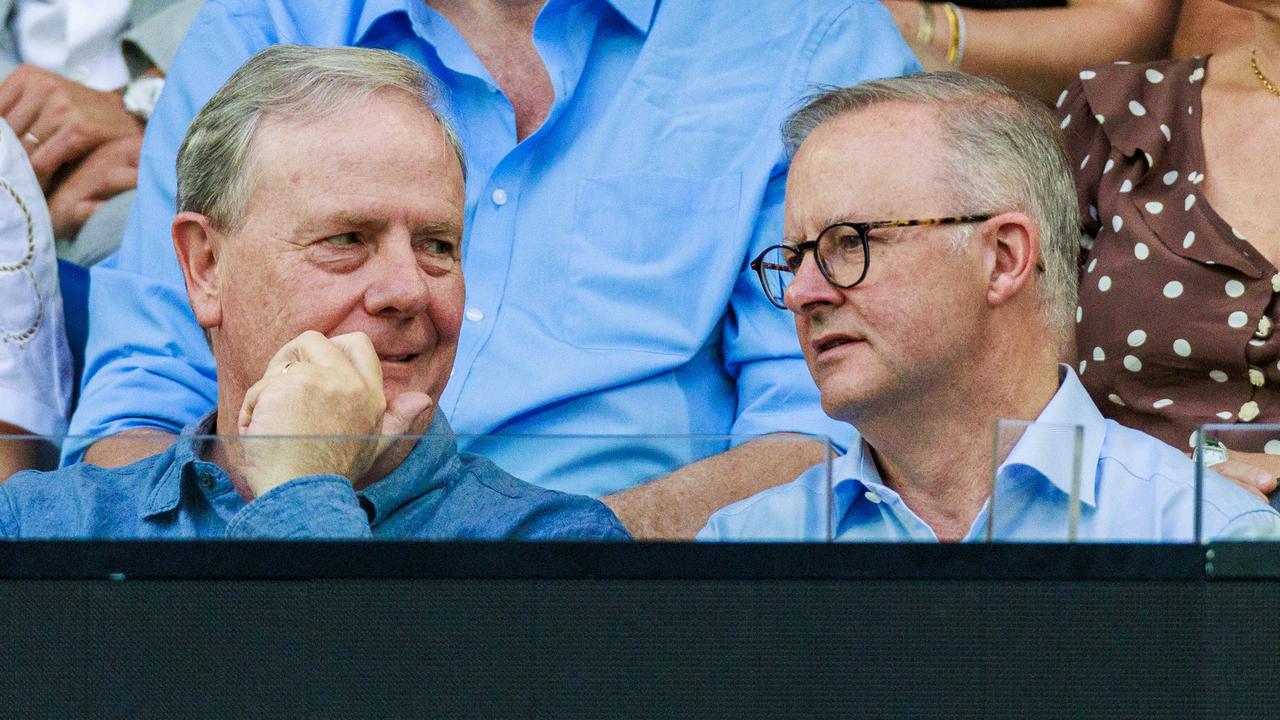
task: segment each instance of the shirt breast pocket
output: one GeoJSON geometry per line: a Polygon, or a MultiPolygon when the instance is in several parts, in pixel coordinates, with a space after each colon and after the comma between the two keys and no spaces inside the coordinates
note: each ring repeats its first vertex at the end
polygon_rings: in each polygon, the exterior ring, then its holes
{"type": "Polygon", "coordinates": [[[560,329],[569,343],[588,349],[628,350],[690,356],[703,346],[706,336],[719,321],[742,262],[745,240],[738,235],[741,178],[739,174],[708,178],[691,178],[656,174],[629,174],[583,179],[577,189],[566,277],[567,289],[560,307],[560,329]]]}

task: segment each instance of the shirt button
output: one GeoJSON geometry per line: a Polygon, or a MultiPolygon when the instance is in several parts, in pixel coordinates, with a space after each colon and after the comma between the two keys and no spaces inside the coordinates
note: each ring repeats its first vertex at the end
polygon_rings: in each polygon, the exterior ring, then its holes
{"type": "Polygon", "coordinates": [[[466,311],[465,316],[467,320],[474,322],[480,322],[485,318],[484,313],[480,310],[472,308],[466,311]]]}
{"type": "Polygon", "coordinates": [[[865,498],[869,501],[873,503],[878,504],[882,502],[881,498],[878,494],[873,491],[867,491],[865,494],[865,498]]]}
{"type": "Polygon", "coordinates": [[[1274,293],[1280,293],[1280,272],[1272,276],[1271,284],[1274,293]]]}
{"type": "Polygon", "coordinates": [[[1259,320],[1257,329],[1254,336],[1261,339],[1266,339],[1271,335],[1273,328],[1273,323],[1270,318],[1264,315],[1259,320]]]}
{"type": "Polygon", "coordinates": [[[1259,407],[1256,401],[1247,401],[1241,408],[1238,414],[1239,419],[1245,422],[1249,422],[1255,419],[1260,413],[1259,407]]]}
{"type": "Polygon", "coordinates": [[[1252,367],[1248,371],[1249,380],[1252,385],[1256,387],[1262,387],[1265,383],[1265,376],[1261,369],[1252,367]]]}
{"type": "Polygon", "coordinates": [[[492,202],[497,206],[501,206],[505,205],[508,199],[507,193],[503,188],[498,188],[493,191],[491,195],[492,202]]]}
{"type": "Polygon", "coordinates": [[[209,475],[202,472],[199,476],[199,485],[206,490],[212,490],[215,484],[214,479],[209,475]]]}

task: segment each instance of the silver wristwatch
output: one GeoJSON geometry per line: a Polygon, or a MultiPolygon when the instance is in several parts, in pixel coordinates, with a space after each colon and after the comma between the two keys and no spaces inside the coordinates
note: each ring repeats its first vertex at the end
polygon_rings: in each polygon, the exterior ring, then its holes
{"type": "Polygon", "coordinates": [[[125,110],[145,123],[149,118],[155,106],[163,88],[165,81],[163,77],[153,76],[142,76],[132,80],[123,87],[123,103],[125,110]]]}

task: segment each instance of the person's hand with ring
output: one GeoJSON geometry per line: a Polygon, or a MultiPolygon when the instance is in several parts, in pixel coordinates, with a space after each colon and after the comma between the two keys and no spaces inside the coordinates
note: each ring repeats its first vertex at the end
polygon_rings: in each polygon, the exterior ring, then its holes
{"type": "Polygon", "coordinates": [[[143,123],[126,110],[119,93],[92,89],[55,73],[25,63],[8,76],[0,85],[0,113],[18,136],[26,140],[33,168],[46,192],[50,190],[55,176],[63,167],[77,162],[105,143],[119,138],[143,135],[143,123]]]}
{"type": "Polygon", "coordinates": [[[426,393],[411,391],[400,393],[388,407],[384,394],[380,360],[368,336],[359,331],[328,338],[316,331],[306,331],[282,347],[268,364],[262,378],[247,391],[239,416],[240,449],[246,461],[246,481],[256,497],[296,477],[319,474],[339,474],[356,481],[369,471],[381,453],[389,446],[388,438],[409,433],[415,421],[435,404],[426,393]],[[271,440],[271,436],[295,436],[288,439],[271,440]],[[325,436],[312,440],[296,436],[325,436]]]}

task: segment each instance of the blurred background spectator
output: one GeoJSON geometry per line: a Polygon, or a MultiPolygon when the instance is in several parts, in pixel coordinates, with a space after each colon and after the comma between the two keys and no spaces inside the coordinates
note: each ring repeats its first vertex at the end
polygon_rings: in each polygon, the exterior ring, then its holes
{"type": "Polygon", "coordinates": [[[59,256],[88,266],[109,254],[118,246],[136,182],[138,157],[144,125],[162,89],[165,70],[202,0],[0,0],[0,16],[5,20],[0,39],[0,112],[29,154],[40,185],[47,197],[59,256]]]}
{"type": "Polygon", "coordinates": [[[1052,103],[1082,67],[1119,59],[1139,61],[1168,57],[1172,32],[1179,7],[1179,0],[971,0],[957,3],[923,2],[916,0],[884,0],[902,33],[927,70],[958,69],[971,73],[992,76],[1011,86],[1052,103]]]}
{"type": "MultiPolygon", "coordinates": [[[[0,435],[59,435],[65,432],[72,386],[70,357],[64,328],[57,269],[49,217],[39,185],[18,137],[0,120],[0,435]]],[[[56,466],[57,455],[53,447],[40,441],[0,440],[0,483],[20,469],[56,466]]]]}
{"type": "Polygon", "coordinates": [[[1234,7],[1221,0],[1182,0],[1174,37],[1171,56],[1175,58],[1188,58],[1200,55],[1206,55],[1239,45],[1253,39],[1253,18],[1249,11],[1234,7]]]}
{"type": "MultiPolygon", "coordinates": [[[[1274,423],[1280,421],[1280,280],[1280,205],[1274,200],[1280,177],[1280,1],[1236,0],[1237,9],[1248,9],[1254,29],[1245,40],[1208,57],[1137,65],[1113,64],[1085,70],[1063,96],[1059,113],[1076,173],[1081,219],[1087,233],[1077,323],[1077,348],[1082,379],[1102,411],[1123,424],[1144,430],[1189,451],[1196,426],[1205,423],[1274,423]]],[[[1230,448],[1229,462],[1214,469],[1265,492],[1273,491],[1280,468],[1280,438],[1259,447],[1230,448]]]]}

